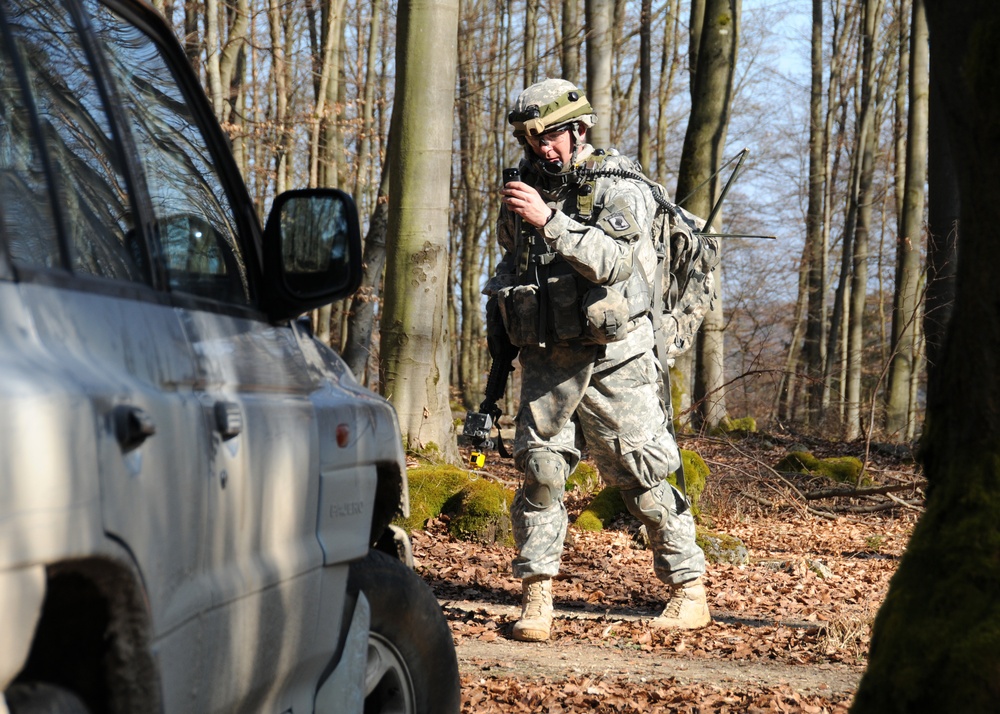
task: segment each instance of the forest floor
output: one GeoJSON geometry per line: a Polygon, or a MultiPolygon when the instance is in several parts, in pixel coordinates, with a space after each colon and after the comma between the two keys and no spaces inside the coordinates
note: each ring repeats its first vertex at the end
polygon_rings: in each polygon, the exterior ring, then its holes
{"type": "MultiPolygon", "coordinates": [[[[681,437],[681,447],[699,452],[713,471],[702,499],[701,526],[739,538],[750,552],[747,564],[710,564],[705,577],[713,620],[704,630],[682,632],[653,630],[645,623],[662,608],[667,588],[652,576],[650,554],[641,543],[637,522],[627,514],[596,534],[570,527],[561,573],[554,583],[556,616],[551,639],[544,643],[518,643],[510,635],[519,612],[520,586],[510,573],[513,548],[456,541],[439,518],[412,535],[417,569],[434,590],[452,627],[462,679],[463,714],[501,712],[846,712],[863,673],[873,621],[920,511],[922,477],[911,461],[853,444],[834,444],[752,434],[741,441],[681,437]],[[894,493],[819,498],[831,483],[773,471],[772,467],[788,450],[796,450],[805,445],[818,456],[867,456],[867,476],[894,493]]],[[[483,469],[486,476],[513,485],[518,477],[508,461],[496,458],[483,469]]],[[[566,497],[571,522],[592,496],[570,492],[566,497]]]]}

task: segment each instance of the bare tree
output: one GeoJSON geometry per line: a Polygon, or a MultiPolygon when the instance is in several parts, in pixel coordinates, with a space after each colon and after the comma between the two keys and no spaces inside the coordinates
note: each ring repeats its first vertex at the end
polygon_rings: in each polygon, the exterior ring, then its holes
{"type": "Polygon", "coordinates": [[[586,54],[587,62],[587,96],[598,117],[598,123],[589,130],[589,139],[592,144],[600,148],[610,147],[612,138],[611,127],[613,114],[612,97],[612,83],[613,49],[611,27],[613,0],[585,0],[587,36],[586,54]]]}
{"type": "MultiPolygon", "coordinates": [[[[717,171],[721,167],[731,107],[738,41],[741,1],[737,0],[706,0],[698,45],[696,71],[693,75],[692,106],[681,158],[677,190],[685,208],[706,218],[719,191],[717,171]]],[[[717,268],[716,276],[720,294],[705,317],[696,349],[694,398],[699,401],[699,418],[707,426],[716,426],[725,416],[725,395],[723,322],[721,298],[721,270],[717,268]]]]}
{"type": "Polygon", "coordinates": [[[457,56],[458,0],[441,1],[403,0],[398,8],[395,101],[390,132],[389,161],[391,173],[385,297],[381,327],[381,382],[385,395],[395,404],[405,444],[412,448],[437,447],[446,457],[457,457],[449,399],[450,336],[447,331],[446,286],[448,275],[448,244],[453,120],[450,109],[454,103],[457,56]]]}
{"type": "Polygon", "coordinates": [[[864,333],[864,315],[867,296],[869,242],[872,221],[871,191],[878,138],[876,133],[878,100],[875,63],[876,44],[879,40],[878,23],[884,0],[863,0],[863,24],[861,70],[861,98],[856,151],[854,190],[851,199],[856,216],[851,264],[851,284],[848,319],[844,435],[849,440],[857,438],[861,432],[862,384],[862,356],[864,333]]]}
{"type": "Polygon", "coordinates": [[[562,0],[562,29],[561,62],[562,78],[577,84],[580,84],[580,53],[582,26],[580,19],[580,0],[562,0]]]}
{"type": "Polygon", "coordinates": [[[915,346],[920,277],[920,249],[922,241],[924,206],[924,188],[927,170],[928,94],[929,88],[928,33],[924,0],[912,0],[909,64],[909,103],[907,131],[905,184],[897,250],[897,267],[894,299],[892,356],[887,403],[886,431],[897,438],[907,439],[909,425],[913,418],[913,407],[909,398],[916,351],[915,346]]]}

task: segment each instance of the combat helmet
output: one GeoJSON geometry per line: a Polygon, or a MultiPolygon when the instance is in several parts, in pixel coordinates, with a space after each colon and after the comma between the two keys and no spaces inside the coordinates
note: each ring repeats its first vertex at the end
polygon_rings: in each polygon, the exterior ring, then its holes
{"type": "Polygon", "coordinates": [[[508,121],[514,128],[513,135],[523,143],[526,136],[536,136],[578,121],[588,128],[593,126],[598,119],[584,93],[569,81],[561,79],[546,79],[528,87],[521,92],[508,116],[508,121]]]}
{"type": "MultiPolygon", "coordinates": [[[[526,145],[526,137],[540,135],[553,130],[565,127],[570,128],[573,141],[573,156],[575,160],[578,149],[583,143],[586,130],[596,124],[597,117],[585,94],[571,82],[561,79],[545,79],[528,87],[521,92],[508,116],[508,122],[513,126],[513,135],[522,145],[526,145]]],[[[541,164],[530,150],[526,149],[529,160],[541,164]]],[[[570,169],[574,161],[568,167],[556,166],[556,174],[570,169]]],[[[553,173],[549,167],[544,167],[547,173],[553,173]]]]}

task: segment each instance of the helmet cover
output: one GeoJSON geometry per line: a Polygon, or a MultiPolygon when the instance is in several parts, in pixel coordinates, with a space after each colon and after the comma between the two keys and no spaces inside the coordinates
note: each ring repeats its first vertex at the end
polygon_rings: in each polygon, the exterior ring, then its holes
{"type": "Polygon", "coordinates": [[[523,142],[525,136],[536,136],[572,123],[580,122],[589,128],[596,124],[597,118],[586,96],[571,82],[561,79],[546,79],[528,87],[521,92],[508,116],[508,121],[514,128],[513,135],[523,142]]]}

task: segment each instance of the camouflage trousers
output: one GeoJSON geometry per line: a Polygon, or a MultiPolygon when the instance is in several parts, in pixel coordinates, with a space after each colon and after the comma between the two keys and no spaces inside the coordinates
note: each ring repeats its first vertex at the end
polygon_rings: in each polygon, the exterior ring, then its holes
{"type": "MultiPolygon", "coordinates": [[[[530,411],[522,408],[518,415],[514,446],[516,462],[523,472],[526,459],[534,452],[545,451],[558,454],[567,462],[566,475],[574,469],[582,456],[576,445],[579,429],[605,484],[619,487],[630,511],[645,525],[652,545],[654,574],[662,581],[671,585],[687,582],[705,573],[705,556],[695,541],[695,528],[692,513],[679,492],[665,478],[681,464],[678,448],[667,428],[665,411],[659,393],[658,366],[652,353],[646,352],[605,372],[594,372],[572,419],[552,438],[542,438],[535,429],[530,411]]],[[[545,508],[539,508],[524,497],[524,485],[517,490],[511,511],[517,554],[512,566],[515,577],[523,578],[538,575],[553,577],[558,574],[568,522],[561,489],[545,508]]]]}

